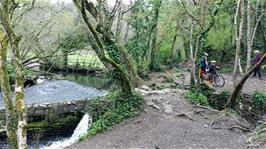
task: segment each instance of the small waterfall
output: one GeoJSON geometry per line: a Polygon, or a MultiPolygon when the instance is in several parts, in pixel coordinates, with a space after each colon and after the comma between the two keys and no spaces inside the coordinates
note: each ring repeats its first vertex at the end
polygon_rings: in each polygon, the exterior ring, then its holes
{"type": "Polygon", "coordinates": [[[80,136],[84,135],[87,131],[90,126],[90,125],[92,121],[92,120],[89,114],[87,112],[83,117],[81,121],[79,123],[71,137],[67,139],[61,141],[53,142],[51,145],[47,146],[41,147],[41,149],[63,149],[63,148],[71,145],[77,142],[80,136]]]}

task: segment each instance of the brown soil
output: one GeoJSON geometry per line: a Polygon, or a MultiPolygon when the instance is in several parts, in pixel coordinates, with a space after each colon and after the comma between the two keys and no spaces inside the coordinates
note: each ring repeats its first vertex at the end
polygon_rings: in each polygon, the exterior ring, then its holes
{"type": "MultiPolygon", "coordinates": [[[[266,92],[266,78],[262,79],[264,80],[257,79],[259,78],[254,78],[251,76],[246,82],[243,88],[243,93],[250,94],[251,94],[255,91],[266,92]]],[[[223,76],[224,76],[226,80],[225,85],[223,89],[229,91],[233,89],[233,78],[231,74],[223,74],[223,76]]],[[[239,78],[240,80],[240,77],[239,78]]]]}
{"type": "MultiPolygon", "coordinates": [[[[148,82],[147,85],[155,84],[158,86],[163,86],[168,87],[175,82],[181,85],[182,87],[183,83],[186,87],[189,83],[190,79],[190,73],[183,71],[176,72],[172,70],[167,71],[159,73],[151,73],[151,81],[148,82]],[[171,82],[167,82],[165,78],[172,78],[173,81],[171,82]],[[184,82],[183,82],[183,78],[184,80],[185,78],[184,82]]],[[[258,79],[257,77],[255,78],[252,77],[252,74],[251,76],[246,82],[243,88],[243,93],[247,94],[251,94],[255,91],[266,92],[266,77],[263,77],[263,80],[258,79]]],[[[216,89],[219,91],[232,91],[233,87],[233,79],[232,74],[222,74],[222,75],[225,79],[225,83],[224,87],[217,87],[216,89]]],[[[240,81],[241,76],[239,76],[238,78],[240,81]]],[[[263,76],[266,76],[266,74],[263,74],[263,76]]]]}
{"type": "Polygon", "coordinates": [[[128,120],[116,126],[109,131],[97,135],[89,139],[69,147],[69,149],[84,149],[91,148],[96,149],[125,148],[201,148],[246,148],[247,144],[244,142],[247,140],[248,134],[241,130],[247,130],[251,128],[251,126],[243,120],[232,114],[226,115],[224,111],[223,112],[197,107],[187,103],[178,91],[171,90],[171,91],[167,93],[154,94],[144,97],[148,105],[143,113],[134,119],[128,120]]]}
{"type": "MultiPolygon", "coordinates": [[[[86,140],[69,147],[69,149],[86,149],[90,148],[97,149],[128,148],[201,148],[254,148],[266,148],[266,146],[262,144],[251,144],[246,143],[252,134],[254,127],[243,119],[233,113],[224,111],[218,111],[202,107],[192,105],[186,101],[182,95],[186,91],[175,89],[169,89],[157,91],[150,91],[145,91],[146,95],[145,97],[146,105],[145,111],[139,116],[133,119],[127,120],[116,126],[104,133],[98,134],[86,140]]],[[[178,72],[168,71],[161,73],[152,73],[150,82],[145,83],[150,86],[155,86],[159,88],[169,88],[173,83],[181,85],[183,84],[183,73],[185,77],[185,85],[188,84],[189,73],[185,72],[178,72]]],[[[250,78],[244,88],[244,92],[251,93],[256,90],[262,91],[266,92],[265,80],[262,81],[254,78],[250,78]]],[[[232,90],[232,83],[230,83],[233,78],[229,75],[225,74],[226,84],[224,88],[220,88],[219,90],[232,90]]]]}

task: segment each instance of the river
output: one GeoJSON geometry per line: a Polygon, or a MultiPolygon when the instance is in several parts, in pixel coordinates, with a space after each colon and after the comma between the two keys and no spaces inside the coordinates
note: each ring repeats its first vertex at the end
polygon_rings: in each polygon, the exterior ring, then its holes
{"type": "MultiPolygon", "coordinates": [[[[65,80],[60,80],[46,81],[42,84],[31,87],[26,89],[25,94],[26,92],[26,103],[28,104],[48,102],[52,102],[65,101],[83,98],[92,98],[98,96],[106,95],[106,91],[103,89],[107,89],[109,80],[105,78],[96,76],[76,74],[77,73],[71,73],[65,75],[65,80]]],[[[75,131],[73,130],[61,133],[60,135],[56,134],[53,136],[46,137],[41,135],[40,139],[36,138],[39,136],[36,136],[28,140],[29,148],[31,149],[35,149],[36,146],[49,148],[50,145],[55,144],[53,148],[57,148],[56,145],[61,145],[62,147],[62,142],[65,141],[63,144],[68,143],[73,143],[73,141],[77,139],[77,134],[73,133],[75,131]]],[[[0,149],[9,149],[8,145],[7,145],[6,141],[1,140],[0,145],[0,149]]],[[[1,94],[0,96],[0,107],[3,107],[3,103],[1,100],[1,94]]],[[[78,133],[83,133],[86,128],[82,127],[82,132],[79,131],[78,133]]],[[[81,123],[85,123],[82,120],[81,123]]],[[[79,129],[78,127],[75,129],[79,129]]]]}

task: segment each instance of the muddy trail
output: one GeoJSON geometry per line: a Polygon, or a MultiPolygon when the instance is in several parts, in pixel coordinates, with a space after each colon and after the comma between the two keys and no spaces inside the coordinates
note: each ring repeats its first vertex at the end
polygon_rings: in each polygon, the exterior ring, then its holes
{"type": "Polygon", "coordinates": [[[252,146],[261,147],[266,147],[266,146],[250,144],[246,142],[251,135],[250,131],[254,128],[248,122],[234,114],[215,110],[205,107],[192,105],[185,100],[181,94],[182,90],[164,90],[162,91],[154,91],[148,95],[145,96],[146,106],[145,111],[139,116],[133,119],[128,120],[116,126],[111,130],[101,134],[99,134],[89,139],[69,147],[69,149],[78,149],[97,148],[101,149],[120,148],[200,148],[247,148],[252,146]]]}
{"type": "MultiPolygon", "coordinates": [[[[187,85],[189,81],[188,72],[178,72],[168,71],[160,73],[151,73],[151,79],[146,83],[147,85],[138,90],[144,95],[145,101],[145,109],[143,113],[136,118],[127,120],[116,126],[104,133],[99,134],[81,142],[69,147],[69,149],[81,149],[94,148],[98,149],[123,148],[154,148],[158,149],[171,148],[233,148],[237,149],[242,148],[266,148],[265,144],[262,142],[257,142],[254,138],[254,125],[249,123],[243,118],[231,111],[219,111],[207,107],[190,104],[183,96],[186,91],[187,90],[175,89],[184,87],[183,84],[187,85]]],[[[244,92],[251,93],[256,90],[262,91],[266,91],[265,82],[254,78],[250,78],[248,83],[259,86],[254,87],[244,86],[244,92]]],[[[219,91],[230,90],[232,86],[230,78],[232,79],[230,75],[224,75],[226,82],[225,88],[218,88],[219,91]]]]}
{"type": "MultiPolygon", "coordinates": [[[[189,87],[190,81],[190,73],[186,71],[178,70],[179,71],[172,70],[171,70],[159,73],[151,73],[151,80],[147,82],[147,85],[152,87],[155,89],[169,88],[182,87],[189,87]]],[[[266,74],[261,74],[264,76],[262,80],[252,77],[252,74],[250,77],[246,82],[243,88],[242,92],[246,94],[251,94],[255,91],[266,92],[266,74]]],[[[216,87],[215,89],[220,92],[223,91],[232,91],[233,87],[233,78],[232,74],[221,74],[225,79],[225,85],[222,87],[216,87]]],[[[242,76],[238,75],[238,80],[240,80],[242,76]]]]}

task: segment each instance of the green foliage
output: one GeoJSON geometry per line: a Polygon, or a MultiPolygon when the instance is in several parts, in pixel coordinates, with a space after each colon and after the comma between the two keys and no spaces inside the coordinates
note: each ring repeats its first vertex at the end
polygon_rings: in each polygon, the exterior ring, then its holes
{"type": "Polygon", "coordinates": [[[150,67],[150,70],[152,70],[156,72],[162,71],[161,64],[158,58],[157,58],[152,62],[151,63],[149,67],[150,67]]]}
{"type": "Polygon", "coordinates": [[[189,100],[190,102],[194,104],[198,104],[202,105],[207,106],[209,105],[207,97],[200,93],[198,94],[192,91],[188,91],[190,92],[185,93],[185,98],[189,100]]]}
{"type": "Polygon", "coordinates": [[[168,83],[173,83],[174,82],[173,78],[172,78],[168,76],[164,75],[163,77],[165,82],[168,83]]]}
{"type": "Polygon", "coordinates": [[[210,31],[207,38],[207,44],[211,46],[214,49],[221,50],[226,49],[230,49],[234,43],[231,41],[235,41],[231,39],[233,39],[233,26],[231,26],[232,22],[231,21],[230,14],[227,12],[221,11],[213,28],[210,31]]]}
{"type": "Polygon", "coordinates": [[[256,127],[256,128],[253,133],[253,137],[251,138],[252,140],[250,141],[255,142],[261,142],[259,141],[265,142],[266,140],[266,124],[264,123],[260,124],[256,127]]]}
{"type": "Polygon", "coordinates": [[[211,96],[215,91],[215,89],[209,87],[207,84],[203,83],[204,84],[200,84],[199,91],[200,93],[209,98],[210,96],[211,98],[211,96]]]}
{"type": "MultiPolygon", "coordinates": [[[[159,59],[160,63],[165,64],[169,64],[172,60],[170,59],[171,51],[171,43],[164,43],[166,44],[162,44],[161,48],[160,46],[160,50],[159,59]]],[[[173,58],[176,59],[178,58],[173,58]]]]}
{"type": "Polygon", "coordinates": [[[99,100],[95,100],[88,111],[93,114],[92,115],[94,119],[95,117],[94,121],[91,126],[86,135],[81,137],[80,139],[83,140],[98,133],[102,132],[109,129],[116,124],[117,124],[128,118],[132,118],[140,113],[143,107],[144,102],[143,97],[138,94],[134,93],[132,96],[124,95],[120,92],[112,92],[110,93],[109,93],[107,98],[107,102],[104,102],[99,100]]]}
{"type": "Polygon", "coordinates": [[[229,66],[227,67],[223,67],[221,71],[223,73],[231,73],[232,72],[232,68],[229,66]]]}
{"type": "Polygon", "coordinates": [[[211,107],[218,110],[222,110],[224,109],[227,102],[230,96],[230,92],[226,91],[222,91],[221,93],[217,94],[212,94],[209,99],[208,101],[211,107]]]}
{"type": "Polygon", "coordinates": [[[117,63],[120,64],[122,64],[121,53],[120,51],[119,53],[119,51],[116,44],[115,43],[109,44],[106,43],[105,45],[109,56],[117,63]]]}
{"type": "MultiPolygon", "coordinates": [[[[7,65],[7,69],[9,77],[9,78],[14,79],[15,78],[15,74],[16,74],[14,66],[10,64],[7,65]]],[[[32,75],[32,70],[25,68],[23,70],[25,75],[27,76],[32,75]]]]}
{"type": "Polygon", "coordinates": [[[262,93],[262,92],[255,91],[252,95],[251,100],[253,106],[255,110],[256,111],[261,114],[265,114],[266,112],[266,93],[262,93]]]}
{"type": "Polygon", "coordinates": [[[75,49],[81,49],[85,47],[88,43],[88,40],[87,35],[79,32],[75,33],[65,33],[64,38],[60,39],[59,44],[60,47],[63,48],[63,51],[67,51],[75,49]]]}
{"type": "Polygon", "coordinates": [[[143,57],[145,53],[145,50],[149,48],[148,47],[144,40],[141,38],[139,38],[135,36],[129,40],[126,44],[126,47],[131,55],[132,55],[135,60],[135,61],[139,62],[141,57],[143,57]]]}
{"type": "Polygon", "coordinates": [[[149,73],[148,75],[149,71],[149,65],[147,61],[143,61],[138,63],[137,64],[137,68],[139,76],[143,79],[149,79],[149,73]]]}
{"type": "Polygon", "coordinates": [[[12,66],[14,65],[8,64],[7,67],[8,74],[10,78],[14,78],[15,76],[15,68],[12,66]]]}

